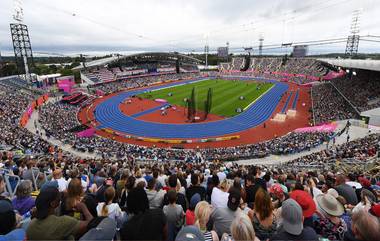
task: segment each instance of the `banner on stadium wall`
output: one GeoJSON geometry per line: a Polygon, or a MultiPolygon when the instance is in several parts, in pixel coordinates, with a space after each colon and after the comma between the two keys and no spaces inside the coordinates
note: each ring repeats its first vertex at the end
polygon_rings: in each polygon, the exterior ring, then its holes
{"type": "Polygon", "coordinates": [[[63,91],[67,93],[71,93],[72,89],[72,88],[75,84],[75,81],[74,76],[63,76],[65,77],[58,78],[57,81],[58,89],[63,91]]]}
{"type": "Polygon", "coordinates": [[[345,75],[345,71],[341,70],[338,72],[330,71],[328,74],[323,77],[323,80],[329,80],[341,77],[345,75]]]}
{"type": "Polygon", "coordinates": [[[114,131],[111,129],[106,128],[102,130],[105,131],[105,132],[110,134],[114,134],[114,131]]]}
{"type": "Polygon", "coordinates": [[[99,96],[103,96],[106,94],[101,90],[96,90],[96,95],[99,96]]]}
{"type": "Polygon", "coordinates": [[[34,108],[35,107],[30,106],[30,108],[29,106],[26,112],[28,116],[31,116],[33,112],[34,108]]]}
{"type": "MultiPolygon", "coordinates": [[[[178,144],[199,143],[209,142],[222,141],[239,139],[240,137],[239,135],[214,138],[202,139],[189,140],[177,139],[170,139],[148,138],[136,136],[133,136],[118,132],[114,131],[113,130],[108,128],[103,128],[105,129],[99,129],[99,130],[111,135],[119,136],[124,138],[147,142],[156,143],[178,144]]],[[[94,135],[96,132],[96,128],[93,127],[91,128],[81,132],[76,133],[77,136],[82,137],[86,137],[90,135],[94,135]]]]}
{"type": "Polygon", "coordinates": [[[84,138],[92,137],[95,133],[95,128],[90,128],[88,129],[87,129],[83,131],[76,133],[77,137],[84,138]]]}
{"type": "Polygon", "coordinates": [[[318,126],[311,127],[299,128],[294,131],[297,133],[315,132],[334,132],[337,127],[337,123],[333,122],[333,123],[326,124],[318,126]]]}
{"type": "Polygon", "coordinates": [[[20,123],[19,121],[20,126],[25,127],[28,122],[30,117],[35,109],[42,105],[47,101],[49,97],[48,94],[44,94],[46,95],[41,96],[36,100],[32,101],[27,109],[23,114],[20,119],[20,123]]]}

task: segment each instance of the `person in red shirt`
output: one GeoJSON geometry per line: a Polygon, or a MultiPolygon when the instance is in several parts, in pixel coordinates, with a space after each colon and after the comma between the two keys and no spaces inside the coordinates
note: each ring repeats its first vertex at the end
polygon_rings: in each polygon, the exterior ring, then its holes
{"type": "Polygon", "coordinates": [[[201,200],[201,196],[197,193],[191,197],[190,202],[189,208],[186,212],[186,225],[194,225],[195,221],[195,215],[194,211],[196,206],[201,200]]]}

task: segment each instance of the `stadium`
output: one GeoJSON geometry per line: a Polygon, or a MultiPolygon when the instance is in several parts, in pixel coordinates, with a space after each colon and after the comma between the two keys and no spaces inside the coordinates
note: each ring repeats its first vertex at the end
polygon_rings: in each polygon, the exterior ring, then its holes
{"type": "MultiPolygon", "coordinates": [[[[137,11],[129,14],[139,16],[145,13],[149,21],[140,25],[147,28],[143,34],[135,32],[133,23],[127,30],[109,24],[84,13],[74,13],[64,7],[52,7],[44,0],[39,0],[40,6],[54,12],[58,19],[76,18],[88,46],[79,44],[81,36],[75,28],[62,29],[65,36],[57,40],[39,20],[24,20],[24,4],[35,10],[31,5],[20,0],[14,0],[13,15],[10,21],[10,53],[0,57],[0,240],[204,240],[322,240],[371,241],[380,238],[380,70],[379,37],[368,20],[380,9],[369,0],[364,10],[352,9],[335,0],[318,3],[308,1],[300,5],[278,6],[277,10],[284,16],[282,27],[257,9],[260,21],[234,25],[234,21],[206,34],[204,48],[197,49],[195,41],[191,50],[166,39],[165,35],[175,34],[186,39],[177,42],[186,46],[197,37],[191,30],[196,18],[211,21],[211,16],[190,15],[195,20],[176,32],[168,26],[162,27],[162,35],[153,36],[154,31],[149,27],[162,21],[159,16],[149,17],[155,7],[136,4],[137,11]],[[349,36],[325,35],[307,40],[302,36],[290,36],[295,39],[286,43],[287,23],[310,14],[327,14],[334,10],[333,5],[350,12],[349,36]],[[85,49],[94,49],[97,41],[113,47],[118,32],[127,38],[137,51],[124,52],[121,46],[111,54],[85,54],[85,49]],[[265,30],[257,35],[258,45],[246,45],[253,39],[245,34],[250,28],[261,29],[260,20],[265,24],[265,30]],[[65,45],[55,46],[53,41],[62,41],[84,53],[72,55],[65,54],[65,45]],[[263,32],[274,42],[282,37],[282,44],[264,43],[263,32]],[[271,36],[271,28],[276,26],[275,37],[271,36]],[[280,7],[289,8],[289,13],[283,12],[280,7]],[[110,34],[103,40],[103,30],[110,34]],[[230,44],[229,39],[234,39],[238,44],[230,44]],[[34,33],[37,45],[33,49],[34,33]],[[359,33],[361,27],[368,35],[359,33]]],[[[166,3],[155,8],[174,14],[171,9],[190,12],[194,3],[166,3]]],[[[300,24],[291,25],[304,35],[318,36],[311,28],[324,24],[324,19],[312,19],[305,31],[300,24]]],[[[337,10],[330,27],[340,28],[343,17],[337,10]]],[[[85,10],[99,11],[101,4],[95,3],[85,10]]]]}

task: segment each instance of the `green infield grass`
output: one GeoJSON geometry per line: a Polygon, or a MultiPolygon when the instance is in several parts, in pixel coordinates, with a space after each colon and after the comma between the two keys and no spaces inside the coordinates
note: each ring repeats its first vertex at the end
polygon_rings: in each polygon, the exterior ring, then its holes
{"type": "Polygon", "coordinates": [[[226,117],[231,117],[240,114],[235,110],[239,108],[243,110],[272,87],[273,83],[263,83],[251,82],[236,80],[207,80],[203,81],[192,83],[156,90],[138,95],[139,97],[147,99],[166,99],[171,104],[186,107],[185,98],[190,98],[193,87],[195,87],[196,110],[204,110],[205,102],[207,98],[207,92],[210,87],[212,90],[212,105],[210,113],[226,117]],[[242,95],[244,99],[239,99],[242,95]]]}

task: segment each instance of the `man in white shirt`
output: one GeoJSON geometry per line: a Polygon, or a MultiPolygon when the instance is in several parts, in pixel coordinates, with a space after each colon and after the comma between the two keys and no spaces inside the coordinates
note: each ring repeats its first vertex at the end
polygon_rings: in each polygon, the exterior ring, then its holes
{"type": "Polygon", "coordinates": [[[67,188],[68,184],[66,180],[62,177],[62,170],[58,168],[53,172],[53,177],[52,181],[57,181],[58,185],[59,192],[64,192],[67,188]]]}
{"type": "Polygon", "coordinates": [[[222,208],[227,207],[228,198],[229,194],[228,193],[223,191],[220,187],[220,183],[217,175],[212,176],[212,180],[214,187],[212,190],[211,199],[211,203],[214,208],[222,208]]]}
{"type": "Polygon", "coordinates": [[[224,167],[220,167],[220,170],[217,174],[218,177],[220,182],[222,182],[225,178],[226,180],[226,175],[224,171],[224,167]]]}

